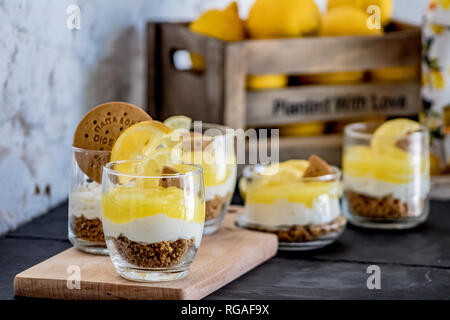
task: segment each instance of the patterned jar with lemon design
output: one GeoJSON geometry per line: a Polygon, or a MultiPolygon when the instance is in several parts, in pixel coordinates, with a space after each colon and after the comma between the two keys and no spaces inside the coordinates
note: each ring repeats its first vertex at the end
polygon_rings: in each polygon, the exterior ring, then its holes
{"type": "MultiPolygon", "coordinates": [[[[424,17],[423,34],[422,65],[422,122],[430,129],[431,137],[431,150],[430,155],[431,173],[434,175],[441,175],[447,172],[450,168],[450,53],[450,0],[438,0],[431,1],[424,17]]],[[[448,192],[446,197],[450,197],[450,182],[448,192]]]]}

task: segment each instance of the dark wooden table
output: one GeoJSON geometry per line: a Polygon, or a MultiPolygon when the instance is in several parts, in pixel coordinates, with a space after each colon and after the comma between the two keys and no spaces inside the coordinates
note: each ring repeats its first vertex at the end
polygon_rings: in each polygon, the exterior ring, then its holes
{"type": "MultiPolygon", "coordinates": [[[[212,294],[206,299],[450,299],[450,202],[432,202],[429,220],[425,224],[413,230],[396,232],[363,230],[350,226],[336,243],[319,251],[304,253],[280,253],[274,258],[212,294]],[[378,265],[381,270],[381,290],[371,290],[367,289],[367,268],[371,265],[378,265]]],[[[16,274],[71,246],[67,239],[67,203],[38,218],[0,239],[0,299],[14,299],[13,279],[16,274]]]]}

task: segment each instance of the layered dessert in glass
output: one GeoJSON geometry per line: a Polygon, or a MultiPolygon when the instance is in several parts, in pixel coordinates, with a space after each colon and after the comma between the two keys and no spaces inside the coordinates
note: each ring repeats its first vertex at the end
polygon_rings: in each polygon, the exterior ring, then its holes
{"type": "Polygon", "coordinates": [[[280,249],[291,250],[306,250],[322,247],[333,242],[345,228],[346,218],[341,214],[340,201],[341,190],[340,177],[341,173],[338,168],[330,166],[317,156],[311,156],[309,160],[290,160],[282,163],[267,166],[261,165],[249,166],[244,169],[244,175],[241,189],[245,195],[245,207],[238,219],[238,225],[250,229],[274,233],[279,237],[280,249]]]}
{"type": "Polygon", "coordinates": [[[174,116],[167,119],[163,122],[174,131],[163,142],[164,145],[174,148],[180,148],[182,151],[182,158],[184,162],[197,164],[202,166],[203,170],[205,188],[206,208],[206,213],[204,233],[210,234],[216,231],[219,227],[224,218],[227,208],[230,203],[236,185],[237,173],[236,154],[234,142],[234,131],[227,127],[215,124],[210,124],[199,122],[193,122],[190,118],[183,116],[174,116]]]}
{"type": "Polygon", "coordinates": [[[414,227],[425,220],[428,214],[428,207],[430,184],[428,134],[424,128],[417,122],[407,119],[396,119],[383,123],[356,123],[346,127],[345,134],[343,163],[344,181],[344,212],[351,223],[364,227],[394,229],[414,227]]]}
{"type": "Polygon", "coordinates": [[[86,252],[98,254],[107,254],[107,250],[103,233],[102,222],[101,189],[101,184],[91,178],[95,178],[94,170],[97,171],[97,166],[101,167],[109,161],[110,151],[101,151],[89,150],[73,147],[72,171],[70,192],[69,195],[69,216],[68,233],[70,242],[79,249],[86,252]],[[89,172],[91,177],[88,177],[85,172],[89,172]]]}
{"type": "MultiPolygon", "coordinates": [[[[105,237],[111,259],[118,273],[128,279],[140,281],[164,281],[178,279],[184,277],[193,261],[202,237],[205,217],[204,188],[201,167],[192,165],[179,165],[163,166],[158,174],[146,169],[149,165],[144,162],[134,161],[111,162],[104,168],[103,189],[103,225],[105,237]],[[120,164],[135,164],[138,169],[134,175],[121,172],[120,164]]],[[[153,162],[150,166],[155,167],[153,162]]]]}

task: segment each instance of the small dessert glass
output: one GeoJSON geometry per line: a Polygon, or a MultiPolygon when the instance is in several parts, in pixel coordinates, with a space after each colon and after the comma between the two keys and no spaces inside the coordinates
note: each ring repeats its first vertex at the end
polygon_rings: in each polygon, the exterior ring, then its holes
{"type": "Polygon", "coordinates": [[[401,229],[412,228],[425,221],[429,212],[430,173],[429,168],[429,138],[428,131],[423,127],[403,138],[385,136],[376,138],[373,134],[381,123],[368,122],[370,123],[355,123],[345,127],[343,159],[344,192],[343,207],[344,213],[352,224],[362,227],[384,229],[401,229]]]}
{"type": "Polygon", "coordinates": [[[204,235],[211,234],[218,230],[223,220],[226,213],[236,186],[237,173],[236,154],[234,139],[234,131],[229,127],[213,124],[194,122],[190,132],[195,133],[204,135],[204,141],[199,145],[195,143],[189,145],[190,149],[190,153],[185,160],[202,166],[205,186],[206,209],[204,235]]]}
{"type": "Polygon", "coordinates": [[[273,181],[264,173],[267,167],[263,165],[245,166],[243,173],[245,187],[245,207],[237,220],[237,225],[247,229],[277,234],[279,241],[279,249],[289,251],[300,251],[317,249],[333,243],[344,231],[347,219],[342,215],[340,206],[341,184],[340,180],[341,172],[337,167],[332,167],[333,174],[316,177],[294,179],[288,176],[278,181],[273,181]]]}
{"type": "Polygon", "coordinates": [[[125,162],[128,169],[141,163],[136,160],[110,162],[103,169],[102,192],[103,224],[105,237],[111,260],[118,274],[127,279],[138,281],[168,281],[183,278],[187,273],[193,261],[202,238],[205,214],[204,187],[203,183],[202,168],[196,165],[180,164],[177,168],[178,173],[162,174],[153,176],[133,175],[123,173],[116,170],[125,162]]]}
{"type": "Polygon", "coordinates": [[[101,151],[89,150],[73,147],[71,166],[72,169],[69,199],[68,222],[68,237],[71,243],[79,250],[90,253],[106,255],[108,254],[104,238],[102,224],[101,189],[101,172],[104,165],[109,162],[110,156],[110,151],[101,151]]]}

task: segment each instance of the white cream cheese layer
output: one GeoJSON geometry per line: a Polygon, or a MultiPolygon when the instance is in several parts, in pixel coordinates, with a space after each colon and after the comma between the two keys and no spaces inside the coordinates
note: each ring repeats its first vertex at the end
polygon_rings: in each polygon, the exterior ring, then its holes
{"type": "Polygon", "coordinates": [[[315,200],[312,208],[308,208],[304,204],[295,202],[290,202],[286,199],[280,199],[271,204],[257,203],[250,203],[246,204],[243,215],[243,218],[249,223],[253,223],[272,227],[288,225],[298,225],[321,224],[328,223],[338,218],[341,213],[340,206],[338,198],[331,198],[327,195],[322,195],[315,200]]]}
{"type": "Polygon", "coordinates": [[[229,193],[233,194],[235,187],[236,184],[237,166],[232,166],[231,172],[225,182],[219,185],[213,186],[205,186],[205,197],[206,201],[211,200],[212,200],[217,196],[224,198],[229,193]]]}
{"type": "Polygon", "coordinates": [[[70,194],[69,197],[69,215],[72,216],[79,217],[83,216],[88,219],[93,219],[97,218],[102,219],[102,214],[101,185],[96,185],[89,188],[84,188],[70,194]]]}
{"type": "Polygon", "coordinates": [[[117,224],[106,218],[103,221],[103,229],[106,237],[117,237],[121,234],[129,239],[129,240],[137,242],[154,243],[165,241],[175,241],[179,239],[189,239],[193,238],[197,248],[200,244],[203,231],[203,224],[195,222],[189,222],[185,220],[170,218],[164,213],[158,214],[133,220],[131,222],[123,224],[117,224]]]}
{"type": "Polygon", "coordinates": [[[344,175],[344,189],[353,191],[368,196],[377,198],[392,195],[393,198],[401,200],[403,202],[408,202],[408,201],[426,198],[430,189],[430,184],[429,179],[424,173],[421,178],[413,180],[411,182],[404,184],[400,184],[392,183],[376,179],[370,176],[356,177],[344,175]]]}

